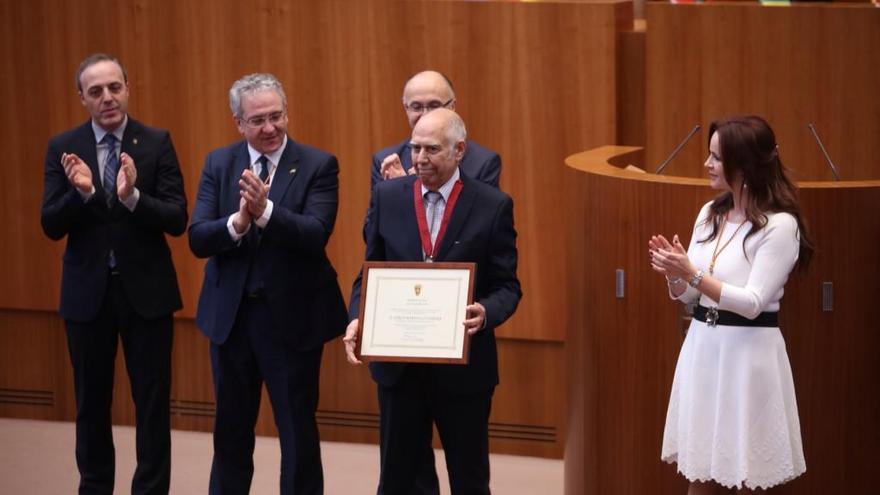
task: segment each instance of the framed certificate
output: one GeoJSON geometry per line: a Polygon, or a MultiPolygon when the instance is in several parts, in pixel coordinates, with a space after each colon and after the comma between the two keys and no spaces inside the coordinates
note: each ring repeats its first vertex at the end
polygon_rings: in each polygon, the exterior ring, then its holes
{"type": "Polygon", "coordinates": [[[367,361],[420,362],[467,364],[469,336],[465,331],[463,323],[466,318],[466,306],[472,303],[475,263],[366,262],[363,267],[359,321],[359,335],[356,352],[359,359],[367,361]]]}

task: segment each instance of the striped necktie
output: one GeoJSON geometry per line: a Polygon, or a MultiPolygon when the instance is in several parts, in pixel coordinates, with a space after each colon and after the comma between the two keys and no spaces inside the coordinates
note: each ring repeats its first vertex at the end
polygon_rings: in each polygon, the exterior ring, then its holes
{"type": "Polygon", "coordinates": [[[107,133],[101,141],[108,147],[108,151],[103,174],[103,185],[107,198],[108,204],[112,203],[116,192],[116,182],[119,166],[118,157],[116,147],[117,139],[115,135],[111,133],[107,133]]]}
{"type": "Polygon", "coordinates": [[[431,240],[431,244],[434,245],[438,236],[441,222],[440,203],[442,196],[439,192],[433,191],[428,191],[425,195],[425,199],[427,203],[426,212],[431,240]]]}

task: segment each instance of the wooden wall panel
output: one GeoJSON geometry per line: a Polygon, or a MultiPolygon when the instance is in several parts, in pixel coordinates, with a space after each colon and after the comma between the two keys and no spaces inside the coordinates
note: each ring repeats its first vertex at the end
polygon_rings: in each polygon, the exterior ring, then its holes
{"type": "Polygon", "coordinates": [[[617,138],[615,144],[634,146],[644,146],[646,141],[646,123],[645,119],[646,107],[646,76],[645,72],[646,60],[646,34],[644,21],[638,21],[632,30],[621,32],[618,39],[617,84],[617,138]]]}
{"type": "Polygon", "coordinates": [[[22,417],[47,420],[73,420],[75,412],[75,400],[73,390],[73,381],[68,354],[64,327],[57,315],[34,311],[2,310],[0,314],[0,416],[22,417]]]}
{"type": "MultiPolygon", "coordinates": [[[[705,180],[629,173],[606,167],[600,171],[581,166],[590,162],[589,152],[571,157],[568,162],[580,170],[591,170],[580,180],[586,200],[579,212],[592,228],[581,233],[584,250],[592,254],[585,263],[586,277],[583,286],[584,309],[571,309],[583,313],[583,331],[570,334],[566,344],[570,408],[566,454],[566,494],[672,494],[685,492],[685,482],[672,466],[660,462],[659,455],[669,391],[682,337],[681,304],[668,299],[664,281],[651,270],[646,258],[647,240],[654,233],[679,234],[686,245],[699,207],[714,196],[705,180]],[[614,269],[625,269],[626,297],[619,299],[614,296],[614,269]],[[578,469],[593,464],[595,473],[578,469]]],[[[880,344],[873,307],[880,294],[880,266],[875,249],[880,240],[880,217],[854,214],[880,205],[880,180],[859,182],[803,184],[801,202],[819,249],[806,276],[791,275],[782,304],[781,321],[793,370],[808,469],[806,474],[776,491],[785,494],[869,493],[873,482],[869,472],[880,459],[880,447],[868,439],[880,437],[880,395],[869,393],[880,371],[880,362],[875,355],[880,344]],[[820,282],[834,283],[834,312],[821,311],[820,282]]],[[[638,154],[630,153],[615,163],[640,163],[638,154]]]]}
{"type": "MultiPolygon", "coordinates": [[[[562,457],[564,438],[565,385],[563,344],[528,340],[502,339],[499,343],[501,386],[496,390],[490,422],[490,448],[494,452],[556,458],[562,457]]],[[[56,314],[50,312],[1,310],[0,315],[0,416],[67,421],[75,420],[73,381],[63,324],[56,314]]],[[[321,376],[321,398],[317,417],[323,440],[369,443],[378,443],[378,408],[375,386],[366,367],[353,367],[345,363],[338,345],[329,345],[325,350],[321,376]]],[[[171,401],[172,428],[210,432],[213,428],[214,400],[208,340],[198,331],[192,319],[176,318],[172,363],[173,369],[171,401]]],[[[135,417],[122,348],[119,349],[114,382],[113,423],[133,425],[135,417]]],[[[255,432],[260,435],[277,436],[271,407],[265,390],[255,432]]],[[[435,437],[435,444],[440,447],[439,438],[435,437]]]]}
{"type": "MultiPolygon", "coordinates": [[[[400,100],[404,80],[421,69],[436,68],[454,80],[459,107],[472,139],[499,152],[503,159],[502,188],[515,198],[520,267],[525,296],[515,317],[500,329],[503,385],[498,389],[493,420],[493,450],[560,457],[562,450],[564,400],[562,344],[570,320],[565,311],[568,261],[577,255],[569,250],[570,223],[559,193],[572,194],[562,163],[566,155],[616,139],[617,32],[632,28],[632,4],[625,1],[535,3],[373,0],[260,0],[252,2],[193,0],[94,0],[87,9],[66,0],[0,3],[0,65],[6,75],[0,85],[9,118],[0,122],[0,145],[8,151],[8,193],[0,196],[0,219],[6,228],[0,258],[11,260],[0,293],[0,308],[35,311],[41,334],[62,326],[50,316],[57,307],[63,243],[46,240],[39,225],[45,146],[50,136],[87,121],[72,80],[77,65],[89,52],[104,51],[118,56],[127,68],[131,85],[130,114],[148,124],[170,129],[180,160],[191,211],[205,154],[239,138],[231,120],[226,92],[233,81],[244,74],[259,71],[273,72],[285,85],[290,111],[290,134],[294,139],[332,151],[340,159],[340,210],[328,251],[346,294],[364,256],[361,229],[369,194],[370,153],[410,135],[400,100]]],[[[191,256],[185,237],[170,239],[185,306],[176,319],[172,408],[175,428],[211,429],[212,396],[207,344],[192,324],[205,263],[191,256]]],[[[321,427],[330,438],[375,441],[375,389],[365,369],[353,369],[344,362],[340,343],[327,345],[322,380],[321,427]]],[[[117,380],[114,420],[127,424],[132,416],[127,380],[117,380]]],[[[270,434],[275,430],[265,401],[257,432],[270,434]]],[[[67,355],[52,362],[54,373],[69,373],[67,355]]],[[[69,401],[52,417],[73,419],[69,401]]],[[[20,338],[11,326],[0,329],[14,343],[20,338]]],[[[116,373],[124,378],[121,356],[116,373]]],[[[43,357],[20,363],[40,363],[43,357]]]]}
{"type": "MultiPolygon", "coordinates": [[[[559,210],[556,194],[564,156],[614,139],[616,131],[615,76],[617,30],[632,28],[632,7],[628,2],[518,4],[501,2],[307,1],[263,0],[255,3],[157,0],[95,1],[86,12],[73,2],[45,0],[27,3],[4,3],[0,39],[7,77],[0,83],[5,95],[34,94],[40,98],[7,97],[8,112],[17,117],[0,122],[0,144],[11,151],[11,163],[28,165],[10,168],[15,187],[0,199],[0,214],[12,240],[0,246],[0,256],[21,261],[9,269],[8,282],[0,291],[0,307],[50,310],[57,306],[62,245],[44,239],[37,220],[42,190],[42,163],[47,137],[87,120],[72,84],[75,67],[86,54],[103,50],[119,56],[131,77],[130,114],[150,124],[170,129],[180,158],[191,209],[205,153],[238,138],[228,108],[226,92],[234,79],[254,71],[272,71],[285,84],[290,110],[290,134],[295,139],[330,150],[340,158],[340,211],[328,251],[346,290],[358,271],[362,257],[361,227],[369,193],[369,162],[372,151],[406,138],[409,132],[400,102],[403,83],[413,72],[430,67],[446,72],[456,84],[459,107],[473,139],[500,152],[504,163],[502,186],[515,199],[520,253],[520,273],[527,295],[514,319],[498,332],[508,337],[563,341],[565,323],[558,293],[565,277],[566,243],[542,241],[565,238],[567,229],[559,210]]],[[[190,254],[184,237],[170,240],[184,298],[183,316],[193,316],[204,265],[190,254]]]]}
{"type": "Polygon", "coordinates": [[[786,164],[799,180],[831,180],[832,175],[806,124],[813,122],[845,181],[877,178],[876,156],[880,153],[880,118],[880,99],[875,95],[880,82],[880,11],[870,5],[840,5],[800,4],[785,8],[765,8],[757,4],[717,2],[710,5],[673,5],[654,1],[647,5],[646,89],[647,165],[652,171],[697,123],[704,126],[667,169],[667,175],[700,176],[708,142],[707,127],[712,120],[725,115],[751,113],[765,116],[774,128],[786,164]]]}

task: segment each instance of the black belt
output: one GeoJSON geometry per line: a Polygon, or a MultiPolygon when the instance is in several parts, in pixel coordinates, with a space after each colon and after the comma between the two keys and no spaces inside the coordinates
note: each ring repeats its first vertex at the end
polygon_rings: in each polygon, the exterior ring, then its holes
{"type": "Polygon", "coordinates": [[[769,327],[778,327],[778,312],[763,312],[753,319],[749,319],[736,313],[715,308],[707,308],[697,304],[694,310],[693,318],[712,326],[720,325],[725,326],[769,327]]]}

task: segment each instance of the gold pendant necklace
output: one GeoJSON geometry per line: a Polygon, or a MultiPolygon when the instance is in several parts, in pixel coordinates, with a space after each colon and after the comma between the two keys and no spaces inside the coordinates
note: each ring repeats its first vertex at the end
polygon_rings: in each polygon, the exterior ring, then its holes
{"type": "Polygon", "coordinates": [[[745,218],[743,221],[734,231],[731,237],[721,246],[721,240],[730,212],[728,212],[725,216],[720,229],[709,267],[709,274],[713,275],[716,262],[721,253],[736,236],[739,231],[745,224],[745,218]]]}

